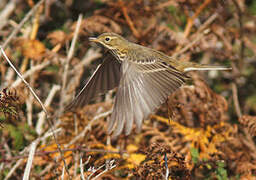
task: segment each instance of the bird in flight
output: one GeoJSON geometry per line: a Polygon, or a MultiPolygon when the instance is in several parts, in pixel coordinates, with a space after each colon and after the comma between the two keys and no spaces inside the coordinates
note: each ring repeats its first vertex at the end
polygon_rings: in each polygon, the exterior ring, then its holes
{"type": "Polygon", "coordinates": [[[230,68],[220,66],[206,65],[190,62],[179,61],[159,51],[130,42],[118,34],[112,33],[104,33],[95,38],[89,38],[90,41],[97,43],[108,49],[109,52],[105,57],[103,62],[95,71],[87,83],[78,94],[75,98],[66,108],[66,110],[72,110],[84,106],[97,96],[117,87],[117,91],[113,109],[108,126],[108,133],[117,136],[121,134],[124,129],[125,135],[130,135],[134,122],[138,131],[140,130],[144,119],[145,119],[161,105],[165,102],[169,95],[182,86],[189,77],[185,74],[190,71],[203,70],[229,70],[230,68]]]}

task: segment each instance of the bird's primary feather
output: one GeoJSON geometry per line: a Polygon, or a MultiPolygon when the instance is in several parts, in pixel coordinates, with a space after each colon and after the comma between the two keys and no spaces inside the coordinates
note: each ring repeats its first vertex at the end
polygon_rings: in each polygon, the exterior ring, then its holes
{"type": "Polygon", "coordinates": [[[111,54],[107,54],[102,64],[97,67],[97,68],[91,77],[83,88],[75,98],[65,109],[66,111],[75,109],[79,107],[81,107],[87,104],[94,98],[101,94],[103,94],[112,89],[118,86],[121,76],[120,70],[121,64],[117,61],[113,57],[111,54]]]}
{"type": "Polygon", "coordinates": [[[165,102],[169,94],[173,92],[181,86],[185,81],[185,76],[175,70],[170,68],[159,62],[159,63],[144,64],[131,62],[129,61],[124,61],[121,68],[122,70],[122,76],[117,92],[114,108],[110,120],[108,131],[110,134],[114,130],[113,136],[119,135],[124,128],[126,135],[130,134],[132,127],[134,121],[139,131],[141,129],[142,121],[146,118],[154,111],[163,103],[165,102]]]}

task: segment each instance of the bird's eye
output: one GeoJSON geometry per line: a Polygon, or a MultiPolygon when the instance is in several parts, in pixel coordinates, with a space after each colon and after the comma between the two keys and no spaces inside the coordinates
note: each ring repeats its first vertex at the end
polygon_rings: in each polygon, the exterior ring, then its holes
{"type": "Polygon", "coordinates": [[[109,42],[107,41],[110,41],[110,39],[111,38],[107,37],[106,36],[105,41],[109,42]]]}

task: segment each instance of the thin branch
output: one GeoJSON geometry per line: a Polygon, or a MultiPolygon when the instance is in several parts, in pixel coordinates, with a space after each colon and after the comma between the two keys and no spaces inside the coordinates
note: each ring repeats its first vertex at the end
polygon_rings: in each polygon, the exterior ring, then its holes
{"type": "Polygon", "coordinates": [[[28,83],[22,76],[15,67],[10,60],[9,60],[2,47],[0,46],[1,51],[6,60],[13,69],[22,80],[25,84],[36,99],[38,101],[46,115],[47,122],[49,125],[50,129],[51,129],[54,140],[55,141],[59,152],[60,152],[61,158],[63,162],[68,175],[69,175],[69,179],[71,179],[71,177],[69,173],[68,168],[66,164],[66,162],[64,158],[64,156],[61,150],[61,148],[54,133],[53,126],[54,124],[51,118],[53,117],[48,117],[48,113],[44,105],[28,83]]]}
{"type": "Polygon", "coordinates": [[[42,108],[44,112],[48,115],[48,113],[45,107],[41,101],[32,88],[28,83],[19,72],[12,63],[7,56],[4,51],[2,47],[0,45],[0,49],[2,54],[11,67],[17,74],[19,77],[24,83],[36,99],[38,101],[42,108]]]}
{"type": "Polygon", "coordinates": [[[190,48],[204,37],[204,35],[208,33],[209,31],[209,29],[207,29],[203,32],[205,33],[202,33],[198,34],[196,38],[191,42],[184,47],[176,53],[174,53],[171,57],[175,59],[181,54],[182,54],[190,48]]]}
{"type": "Polygon", "coordinates": [[[122,1],[121,3],[121,8],[126,21],[127,22],[129,26],[132,31],[133,35],[137,38],[141,37],[140,36],[131,19],[128,14],[127,9],[125,5],[123,5],[122,1]]]}
{"type": "MultiPolygon", "coordinates": [[[[26,15],[19,24],[12,32],[2,46],[3,49],[7,48],[6,47],[10,42],[16,35],[20,30],[21,28],[25,23],[34,13],[44,1],[45,0],[40,0],[26,15]]],[[[0,51],[0,55],[1,57],[1,53],[0,51]]]]}
{"type": "Polygon", "coordinates": [[[84,136],[87,132],[88,131],[90,130],[92,125],[93,125],[93,123],[101,118],[105,117],[112,113],[112,108],[110,111],[104,112],[100,114],[99,114],[92,119],[89,123],[84,129],[81,133],[74,137],[66,146],[67,147],[68,147],[73,144],[79,139],[82,137],[84,137],[84,136]]]}
{"type": "MultiPolygon", "coordinates": [[[[26,99],[27,113],[27,121],[29,126],[32,127],[33,125],[32,121],[33,105],[33,97],[32,93],[29,93],[29,97],[26,99]]],[[[35,77],[36,76],[30,76],[29,80],[31,88],[32,87],[34,87],[35,77]]],[[[30,61],[31,69],[35,68],[34,67],[34,62],[32,61],[30,61]]]]}
{"type": "Polygon", "coordinates": [[[24,173],[23,180],[29,180],[29,176],[32,165],[33,160],[35,153],[35,149],[36,151],[37,144],[36,142],[32,142],[31,144],[30,151],[26,166],[24,173]]]}
{"type": "Polygon", "coordinates": [[[197,9],[192,17],[188,19],[188,24],[187,22],[186,27],[184,32],[184,36],[185,38],[188,37],[189,33],[190,34],[191,29],[194,24],[194,21],[203,10],[204,9],[205,9],[207,5],[212,1],[210,0],[205,0],[203,4],[200,5],[198,9],[197,9]]]}
{"type": "Polygon", "coordinates": [[[198,30],[195,34],[196,35],[191,35],[196,37],[193,37],[194,40],[192,41],[184,47],[177,52],[172,55],[172,58],[176,58],[190,48],[204,37],[205,34],[209,33],[209,29],[204,29],[207,27],[217,18],[219,14],[216,12],[210,16],[205,23],[200,26],[198,30]],[[202,34],[201,32],[204,30],[204,31],[202,34]]]}
{"type": "Polygon", "coordinates": [[[199,28],[196,34],[201,32],[205,29],[219,16],[219,12],[216,12],[212,14],[199,28]]]}
{"type": "Polygon", "coordinates": [[[11,0],[5,7],[5,8],[1,10],[0,15],[0,30],[5,26],[8,21],[9,16],[12,14],[15,9],[16,5],[16,1],[11,0]]]}
{"type": "MultiPolygon", "coordinates": [[[[50,64],[50,61],[45,61],[47,62],[44,62],[33,67],[33,69],[30,69],[24,73],[22,77],[25,79],[29,76],[33,74],[35,72],[44,68],[50,64]]],[[[14,82],[15,83],[12,83],[11,87],[14,88],[18,86],[22,81],[22,80],[21,78],[17,78],[14,82]]]]}
{"type": "Polygon", "coordinates": [[[70,72],[72,74],[73,74],[79,71],[79,69],[83,68],[85,66],[89,66],[87,65],[91,64],[92,61],[101,57],[102,57],[102,54],[100,52],[96,51],[91,48],[86,52],[86,54],[82,60],[81,61],[81,62],[76,65],[70,72]]]}
{"type": "Polygon", "coordinates": [[[76,27],[73,38],[71,44],[71,46],[69,50],[68,55],[64,63],[64,70],[62,78],[62,87],[61,91],[60,108],[60,115],[63,111],[64,103],[64,98],[66,94],[66,88],[67,78],[69,66],[70,61],[72,58],[74,54],[75,46],[75,44],[77,40],[82,20],[82,15],[80,14],[78,18],[76,27]]]}
{"type": "Polygon", "coordinates": [[[8,180],[12,175],[19,166],[20,168],[21,163],[23,163],[23,159],[19,159],[11,169],[6,176],[4,180],[8,180]]]}
{"type": "Polygon", "coordinates": [[[62,171],[61,180],[64,180],[64,176],[65,172],[64,174],[65,170],[65,166],[63,166],[62,171]]]}
{"type": "MultiPolygon", "coordinates": [[[[233,61],[232,64],[235,68],[233,68],[233,69],[238,71],[240,75],[240,71],[238,70],[241,70],[243,66],[244,52],[244,47],[245,49],[243,34],[244,34],[243,29],[243,23],[242,19],[243,13],[239,5],[236,0],[232,0],[238,12],[239,24],[240,27],[239,32],[239,38],[241,41],[240,53],[238,61],[238,65],[236,65],[233,61]],[[239,68],[239,69],[237,68],[238,66],[239,68]]],[[[238,91],[237,86],[234,79],[234,82],[231,83],[232,88],[233,100],[235,108],[236,113],[239,119],[242,115],[242,112],[240,106],[238,95],[238,91]]],[[[235,76],[235,71],[233,71],[233,73],[236,79],[237,76],[235,76]]]]}
{"type": "MultiPolygon", "coordinates": [[[[43,124],[45,123],[45,119],[46,115],[43,111],[39,113],[38,116],[38,120],[36,126],[36,130],[37,134],[40,134],[38,135],[42,134],[43,130],[43,124]]],[[[58,85],[53,85],[52,89],[51,89],[47,98],[46,99],[44,104],[45,106],[46,107],[50,106],[51,103],[57,91],[58,91],[62,88],[58,85]]]]}
{"type": "MultiPolygon", "coordinates": [[[[116,167],[116,164],[114,164],[115,160],[111,160],[111,162],[110,160],[108,164],[107,162],[104,166],[105,166],[105,170],[103,171],[93,178],[92,179],[92,180],[96,180],[97,179],[102,175],[108,171],[116,167]]],[[[95,171],[95,172],[100,169],[100,168],[95,171]]]]}
{"type": "Polygon", "coordinates": [[[236,8],[238,13],[239,29],[239,36],[240,36],[239,38],[241,41],[240,55],[239,64],[238,66],[241,68],[243,67],[244,57],[245,46],[244,37],[243,21],[242,19],[243,17],[243,13],[241,8],[236,0],[232,0],[236,8]]]}
{"type": "MultiPolygon", "coordinates": [[[[8,68],[6,72],[4,77],[5,81],[5,82],[2,83],[0,87],[2,88],[0,89],[6,88],[4,87],[9,87],[13,80],[16,75],[12,68],[8,68]]],[[[16,77],[19,79],[21,78],[16,77]]],[[[1,51],[0,54],[2,54],[1,51]]],[[[22,81],[21,79],[20,81],[22,81]]]]}
{"type": "Polygon", "coordinates": [[[33,96],[30,92],[29,95],[29,97],[27,98],[25,102],[26,102],[26,106],[27,118],[27,122],[30,127],[34,126],[33,125],[32,120],[33,104],[33,96]]]}
{"type": "MultiPolygon", "coordinates": [[[[79,156],[79,152],[77,151],[76,150],[74,157],[75,155],[74,159],[75,159],[74,165],[75,164],[74,168],[74,172],[73,177],[76,177],[77,173],[78,165],[79,156]]],[[[74,127],[75,135],[79,134],[78,133],[78,126],[77,117],[75,113],[74,115],[74,127]]]]}
{"type": "MultiPolygon", "coordinates": [[[[84,166],[82,158],[82,156],[80,156],[80,171],[81,179],[84,180],[85,180],[84,173],[84,166]]],[[[92,156],[89,156],[89,160],[90,158],[92,156]]]]}
{"type": "Polygon", "coordinates": [[[78,164],[79,158],[79,152],[77,152],[79,151],[75,152],[74,159],[75,163],[74,161],[74,170],[73,177],[75,178],[77,175],[78,170],[77,172],[78,168],[78,164]]]}
{"type": "MultiPolygon", "coordinates": [[[[106,154],[106,153],[113,154],[117,154],[128,153],[125,151],[114,151],[102,149],[89,149],[85,147],[79,147],[75,148],[72,148],[62,149],[62,152],[66,152],[70,151],[75,152],[75,151],[86,152],[101,153],[106,154]]],[[[21,155],[13,157],[6,159],[0,159],[0,162],[7,162],[15,160],[27,158],[29,156],[27,155],[21,155]]],[[[60,151],[56,150],[52,150],[54,151],[39,151],[35,153],[35,156],[45,156],[50,154],[54,154],[60,151]]],[[[39,142],[37,141],[32,141],[37,143],[39,142]]]]}
{"type": "Polygon", "coordinates": [[[239,102],[238,95],[237,87],[235,83],[234,82],[231,84],[232,88],[233,100],[235,108],[236,113],[239,119],[242,115],[242,114],[239,102]]]}
{"type": "Polygon", "coordinates": [[[169,170],[168,166],[167,157],[166,153],[165,152],[164,158],[165,164],[164,162],[166,171],[165,175],[165,179],[168,180],[169,174],[170,173],[169,170]]]}

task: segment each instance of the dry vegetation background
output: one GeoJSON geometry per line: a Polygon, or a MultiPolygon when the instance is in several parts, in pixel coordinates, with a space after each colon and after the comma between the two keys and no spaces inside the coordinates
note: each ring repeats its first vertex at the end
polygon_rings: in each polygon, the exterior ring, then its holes
{"type": "Polygon", "coordinates": [[[41,106],[2,55],[0,65],[1,90],[0,99],[0,179],[72,179],[216,179],[220,180],[233,179],[256,179],[256,78],[255,73],[256,35],[256,0],[117,0],[40,0],[0,0],[0,43],[8,57],[34,90],[45,106],[49,115],[57,116],[49,122],[41,106]],[[208,64],[218,64],[231,66],[234,70],[222,72],[199,72],[190,74],[193,80],[170,96],[167,103],[162,105],[157,112],[145,121],[141,133],[133,133],[127,137],[123,135],[116,139],[111,140],[106,134],[107,121],[113,102],[113,92],[97,99],[85,107],[74,112],[63,112],[63,107],[71,101],[76,93],[86,82],[104,56],[104,50],[88,42],[88,37],[98,35],[104,32],[115,32],[134,42],[159,50],[182,61],[193,61],[208,64]],[[62,156],[59,155],[58,145],[62,150],[62,156]],[[53,130],[57,141],[52,137],[53,130]]]}

